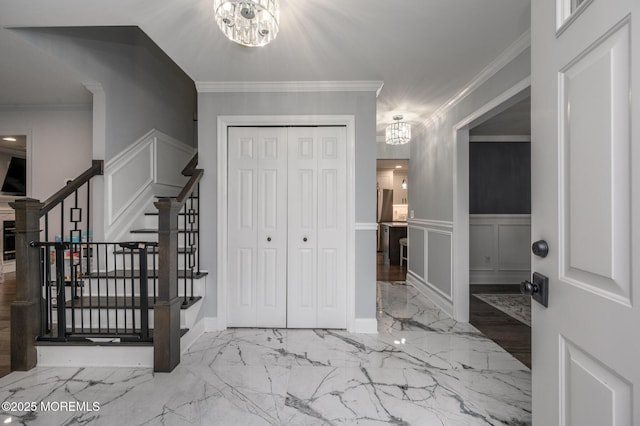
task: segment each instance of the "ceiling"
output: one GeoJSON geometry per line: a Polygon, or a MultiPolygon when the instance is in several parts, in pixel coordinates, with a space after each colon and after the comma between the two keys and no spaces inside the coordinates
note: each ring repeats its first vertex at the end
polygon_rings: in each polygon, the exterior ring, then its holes
{"type": "Polygon", "coordinates": [[[0,105],[54,103],[90,103],[90,95],[81,84],[83,78],[58,60],[44,55],[7,28],[30,27],[137,25],[195,81],[384,81],[377,103],[378,134],[381,135],[394,114],[403,114],[406,121],[416,124],[424,122],[440,106],[452,97],[530,27],[529,0],[281,0],[281,30],[273,43],[261,48],[247,48],[228,41],[217,28],[212,15],[212,0],[113,0],[106,2],[88,2],[84,0],[31,0],[27,2],[0,0],[0,105]]]}
{"type": "Polygon", "coordinates": [[[382,170],[389,170],[389,169],[405,171],[406,172],[408,168],[408,160],[401,160],[381,159],[377,159],[377,170],[381,171],[382,170]],[[403,167],[396,167],[401,166],[403,167]]]}
{"type": "Polygon", "coordinates": [[[530,119],[531,101],[530,97],[528,97],[510,107],[493,117],[470,130],[470,135],[475,136],[489,136],[512,135],[530,135],[531,131],[531,121],[530,119]]]}

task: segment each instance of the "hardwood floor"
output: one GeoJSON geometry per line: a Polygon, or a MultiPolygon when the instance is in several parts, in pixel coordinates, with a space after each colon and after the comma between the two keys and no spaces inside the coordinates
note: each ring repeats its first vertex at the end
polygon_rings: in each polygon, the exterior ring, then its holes
{"type": "Polygon", "coordinates": [[[528,367],[531,368],[531,328],[481,300],[473,296],[473,294],[480,293],[506,293],[519,294],[519,285],[470,285],[470,323],[528,367]]]}
{"type": "Polygon", "coordinates": [[[7,375],[10,371],[10,311],[11,303],[15,300],[16,292],[16,288],[15,273],[9,273],[5,275],[5,282],[0,284],[0,377],[7,375]]]}
{"type": "Polygon", "coordinates": [[[377,254],[377,281],[387,281],[391,282],[396,281],[404,281],[406,278],[407,269],[405,264],[401,266],[397,265],[385,265],[383,259],[383,255],[380,251],[377,254]]]}

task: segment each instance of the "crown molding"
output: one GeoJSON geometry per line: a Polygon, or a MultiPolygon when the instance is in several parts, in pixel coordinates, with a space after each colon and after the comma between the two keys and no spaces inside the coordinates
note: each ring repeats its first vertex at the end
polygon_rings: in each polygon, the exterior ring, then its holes
{"type": "Polygon", "coordinates": [[[91,111],[92,107],[91,103],[52,104],[43,103],[41,104],[0,104],[0,111],[4,112],[19,111],[91,111]]]}
{"type": "Polygon", "coordinates": [[[382,89],[384,81],[245,81],[196,81],[195,85],[198,93],[250,92],[375,92],[377,97],[382,89]]]}
{"type": "Polygon", "coordinates": [[[531,142],[531,135],[469,135],[469,142],[531,142]]]}
{"type": "Polygon", "coordinates": [[[519,37],[485,68],[479,73],[463,88],[455,95],[441,106],[428,118],[423,123],[426,128],[437,121],[437,118],[442,116],[448,111],[459,103],[471,93],[479,87],[523,52],[531,46],[531,30],[529,29],[519,37]]]}

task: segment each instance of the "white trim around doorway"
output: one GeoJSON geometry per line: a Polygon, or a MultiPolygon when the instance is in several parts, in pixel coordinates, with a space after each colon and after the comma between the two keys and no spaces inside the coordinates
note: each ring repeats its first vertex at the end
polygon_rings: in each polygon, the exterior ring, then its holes
{"type": "Polygon", "coordinates": [[[453,254],[452,258],[453,268],[452,285],[453,315],[455,320],[462,322],[469,322],[469,176],[469,129],[496,115],[524,98],[528,95],[527,89],[531,87],[531,78],[527,77],[476,110],[453,126],[454,158],[453,185],[453,254]]]}
{"type": "Polygon", "coordinates": [[[228,184],[227,180],[228,166],[228,127],[237,126],[345,126],[347,143],[347,302],[347,331],[354,332],[363,326],[355,319],[355,234],[356,230],[355,213],[355,117],[351,115],[284,115],[280,116],[262,115],[217,116],[217,138],[218,142],[217,155],[217,223],[218,234],[217,247],[217,325],[216,329],[222,330],[227,328],[227,286],[228,282],[227,259],[228,234],[227,223],[227,196],[228,184]]]}

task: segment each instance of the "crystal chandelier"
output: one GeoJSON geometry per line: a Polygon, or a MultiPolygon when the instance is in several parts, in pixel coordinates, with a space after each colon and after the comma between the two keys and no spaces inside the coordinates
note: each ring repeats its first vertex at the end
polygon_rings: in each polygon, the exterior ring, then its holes
{"type": "Polygon", "coordinates": [[[385,139],[387,144],[394,145],[405,144],[411,141],[411,125],[408,123],[399,121],[403,119],[402,115],[397,115],[392,118],[396,121],[386,127],[386,135],[385,139]]]}
{"type": "Polygon", "coordinates": [[[216,21],[219,27],[226,37],[235,42],[242,45],[252,47],[265,45],[272,41],[277,35],[279,28],[279,0],[214,0],[214,9],[216,21]]]}

